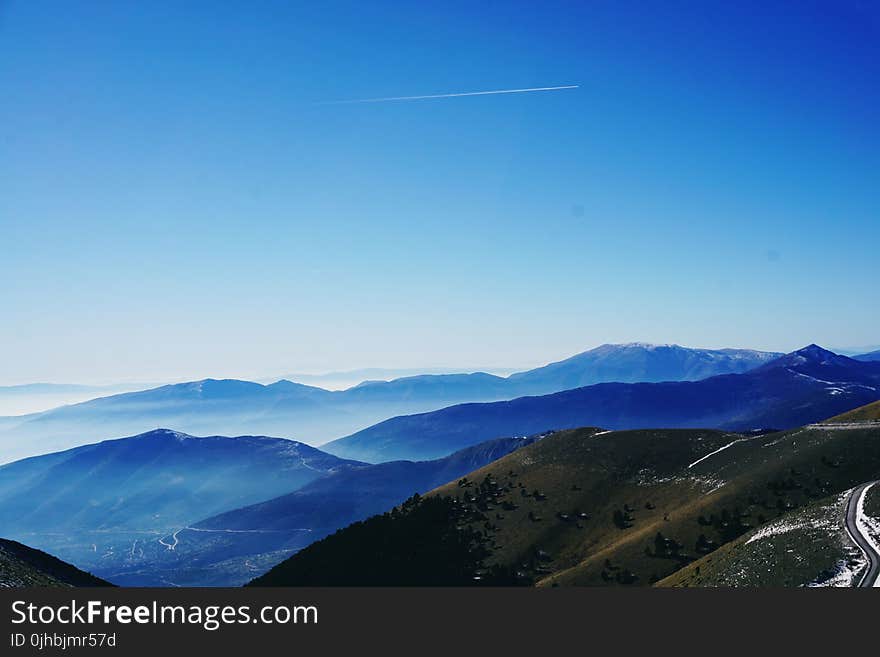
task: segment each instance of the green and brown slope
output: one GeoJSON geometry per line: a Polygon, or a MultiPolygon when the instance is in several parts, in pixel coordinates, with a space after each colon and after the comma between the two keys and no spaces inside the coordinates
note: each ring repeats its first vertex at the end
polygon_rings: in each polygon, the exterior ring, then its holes
{"type": "MultiPolygon", "coordinates": [[[[660,581],[749,532],[880,475],[880,427],[812,426],[785,432],[755,435],[703,430],[647,430],[608,432],[592,429],[563,430],[436,490],[431,494],[451,500],[461,510],[452,516],[459,531],[479,533],[476,549],[489,551],[472,576],[478,578],[494,569],[518,574],[519,581],[540,585],[648,585],[660,581]]],[[[303,572],[311,565],[309,583],[321,583],[321,547],[317,544],[290,559],[303,572]]],[[[339,560],[349,553],[371,553],[371,543],[348,541],[347,529],[334,536],[334,553],[339,560]]],[[[372,560],[376,571],[400,558],[392,546],[384,545],[372,560]]],[[[278,577],[272,583],[297,585],[298,580],[278,577]]]]}
{"type": "Polygon", "coordinates": [[[833,417],[825,421],[826,424],[861,422],[880,422],[880,401],[878,401],[852,410],[833,417]]]}
{"type": "Polygon", "coordinates": [[[839,586],[851,586],[863,564],[858,550],[849,537],[844,526],[843,518],[849,491],[813,503],[759,527],[681,569],[658,583],[659,587],[744,587],[839,586]]]}

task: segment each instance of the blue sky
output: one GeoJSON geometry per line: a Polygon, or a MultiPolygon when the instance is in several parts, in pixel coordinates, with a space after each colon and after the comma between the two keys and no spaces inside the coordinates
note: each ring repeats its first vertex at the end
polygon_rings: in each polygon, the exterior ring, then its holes
{"type": "Polygon", "coordinates": [[[789,350],[810,342],[840,347],[880,343],[877,295],[880,193],[880,11],[875,3],[490,3],[54,2],[0,0],[0,362],[0,383],[251,376],[375,366],[525,366],[557,359],[604,342],[647,341],[789,350]],[[331,104],[327,101],[572,84],[577,90],[368,104],[331,104]]]}

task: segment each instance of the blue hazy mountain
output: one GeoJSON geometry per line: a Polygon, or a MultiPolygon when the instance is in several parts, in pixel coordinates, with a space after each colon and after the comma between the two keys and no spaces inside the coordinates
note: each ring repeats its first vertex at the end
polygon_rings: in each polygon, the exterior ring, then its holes
{"type": "Polygon", "coordinates": [[[95,394],[102,392],[102,386],[92,386],[81,384],[30,383],[28,384],[0,386],[0,396],[52,395],[70,393],[79,393],[83,392],[95,394]]]}
{"type": "Polygon", "coordinates": [[[285,379],[299,383],[330,389],[346,389],[365,382],[385,382],[400,378],[427,375],[457,374],[464,372],[490,372],[503,377],[520,370],[516,368],[470,368],[466,367],[450,368],[426,367],[428,368],[363,368],[351,370],[326,372],[321,374],[300,374],[292,373],[278,378],[285,379]]]}
{"type": "Polygon", "coordinates": [[[370,465],[343,461],[304,445],[264,438],[194,438],[164,431],[115,442],[111,455],[106,444],[77,449],[79,456],[50,455],[1,467],[0,524],[17,529],[17,534],[90,571],[122,585],[240,585],[309,543],[349,524],[396,505],[416,492],[424,492],[483,466],[539,438],[493,440],[432,462],[404,462],[370,465]],[[11,488],[16,480],[24,494],[13,501],[11,488]],[[94,476],[82,476],[88,469],[94,476]]]}
{"type": "Polygon", "coordinates": [[[256,434],[303,438],[312,443],[322,442],[395,415],[432,409],[472,399],[501,399],[509,397],[503,391],[505,379],[481,374],[462,374],[404,378],[389,382],[367,383],[347,391],[331,391],[283,380],[269,385],[237,380],[207,380],[163,386],[148,390],[105,397],[20,418],[0,419],[0,462],[58,450],[92,442],[95,438],[129,435],[160,426],[169,427],[192,434],[256,434]]]}
{"type": "Polygon", "coordinates": [[[17,416],[43,411],[63,405],[77,403],[103,396],[141,390],[158,385],[154,384],[123,383],[104,385],[94,385],[55,383],[28,383],[30,384],[0,386],[0,416],[17,416]]]}
{"type": "Polygon", "coordinates": [[[514,387],[508,379],[485,373],[479,372],[466,374],[420,375],[400,378],[390,381],[366,381],[344,392],[346,400],[354,404],[362,403],[367,404],[384,401],[394,401],[403,400],[432,402],[439,399],[462,398],[494,398],[508,396],[514,387]]]}
{"type": "Polygon", "coordinates": [[[270,499],[340,470],[364,465],[338,458],[298,442],[258,436],[224,437],[195,437],[168,430],[156,430],[138,436],[92,444],[57,453],[22,460],[0,467],[0,524],[4,536],[46,551],[79,565],[87,554],[99,561],[112,560],[113,554],[122,550],[137,551],[139,542],[155,541],[174,530],[211,514],[270,499]]]}
{"type": "Polygon", "coordinates": [[[811,345],[744,373],[721,375],[697,381],[649,383],[604,383],[542,396],[525,397],[503,402],[462,404],[432,412],[393,418],[321,447],[327,451],[348,458],[372,462],[402,459],[433,458],[484,440],[502,436],[525,435],[548,430],[600,425],[609,429],[663,428],[718,428],[740,430],[770,427],[784,429],[814,422],[880,399],[880,362],[861,362],[811,345]]]}
{"type": "Polygon", "coordinates": [[[868,353],[853,356],[854,359],[861,361],[880,361],[880,350],[876,350],[868,353]]]}
{"type": "Polygon", "coordinates": [[[603,346],[551,365],[504,378],[484,373],[419,375],[387,381],[368,381],[343,391],[333,391],[283,380],[269,385],[237,380],[207,380],[163,386],[149,390],[114,395],[23,417],[0,418],[0,462],[51,452],[91,442],[96,438],[130,435],[163,425],[191,434],[260,434],[292,437],[316,445],[395,416],[430,411],[464,402],[507,400],[526,395],[544,394],[604,381],[683,380],[750,369],[762,365],[777,355],[745,350],[707,350],[640,344],[603,346]]]}

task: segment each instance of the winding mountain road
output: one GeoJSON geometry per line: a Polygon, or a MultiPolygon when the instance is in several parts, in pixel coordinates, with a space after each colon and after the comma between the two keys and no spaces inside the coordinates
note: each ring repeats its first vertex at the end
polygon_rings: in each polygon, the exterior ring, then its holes
{"type": "Polygon", "coordinates": [[[845,516],[845,527],[851,539],[864,554],[868,562],[868,567],[856,586],[862,588],[870,588],[875,586],[880,572],[880,553],[870,537],[866,535],[859,523],[860,511],[863,507],[865,494],[877,481],[860,485],[854,489],[847,501],[845,516]]]}

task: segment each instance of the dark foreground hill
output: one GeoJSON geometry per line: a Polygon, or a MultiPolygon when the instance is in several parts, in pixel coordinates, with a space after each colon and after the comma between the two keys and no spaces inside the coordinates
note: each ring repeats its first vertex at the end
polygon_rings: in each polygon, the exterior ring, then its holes
{"type": "Polygon", "coordinates": [[[474,578],[491,552],[491,541],[477,528],[460,526],[459,507],[450,498],[432,497],[424,499],[416,495],[388,513],[357,522],[345,529],[344,537],[333,535],[305,549],[300,558],[285,562],[251,582],[247,586],[281,586],[293,581],[298,586],[468,586],[483,581],[489,585],[512,585],[517,583],[515,571],[501,567],[491,568],[483,578],[474,578]],[[369,552],[351,552],[351,543],[363,544],[369,552]]]}
{"type": "Polygon", "coordinates": [[[505,455],[538,439],[538,437],[491,441],[432,462],[400,462],[375,465],[358,464],[338,468],[285,495],[232,510],[204,519],[204,514],[181,520],[180,524],[166,528],[160,532],[115,532],[97,531],[84,538],[100,541],[101,551],[81,550],[75,562],[120,585],[151,586],[171,585],[192,586],[226,586],[242,584],[317,539],[346,525],[397,505],[416,492],[424,492],[505,455]]]}
{"type": "Polygon", "coordinates": [[[607,383],[536,397],[525,397],[503,402],[458,405],[428,413],[393,418],[321,447],[339,456],[372,462],[399,459],[432,458],[481,441],[504,435],[526,435],[549,430],[588,426],[603,426],[614,430],[657,427],[695,428],[704,427],[741,431],[762,428],[783,429],[805,425],[880,399],[880,363],[855,361],[812,345],[742,374],[723,375],[693,382],[637,383],[633,384],[607,383]]]}
{"type": "Polygon", "coordinates": [[[39,587],[104,587],[112,585],[46,553],[29,547],[17,542],[0,538],[0,588],[39,587]]]}
{"type": "MultiPolygon", "coordinates": [[[[660,581],[744,535],[877,477],[880,472],[880,427],[810,426],[783,432],[749,435],[707,430],[644,430],[605,432],[592,429],[563,430],[434,491],[430,496],[444,499],[443,514],[417,500],[379,519],[349,527],[299,552],[255,581],[255,585],[356,584],[380,582],[386,573],[390,581],[399,581],[404,572],[409,584],[435,583],[433,558],[401,571],[400,565],[422,541],[421,535],[407,533],[404,541],[390,543],[382,536],[401,535],[396,528],[417,528],[431,517],[446,515],[445,528],[432,527],[429,534],[455,543],[456,534],[473,546],[470,554],[457,548],[443,554],[465,569],[472,565],[471,582],[509,583],[511,575],[517,583],[542,585],[647,585],[660,581]]],[[[460,570],[454,570],[447,583],[460,584],[460,570]]],[[[810,575],[817,580],[832,573],[815,572],[810,575]]]]}

